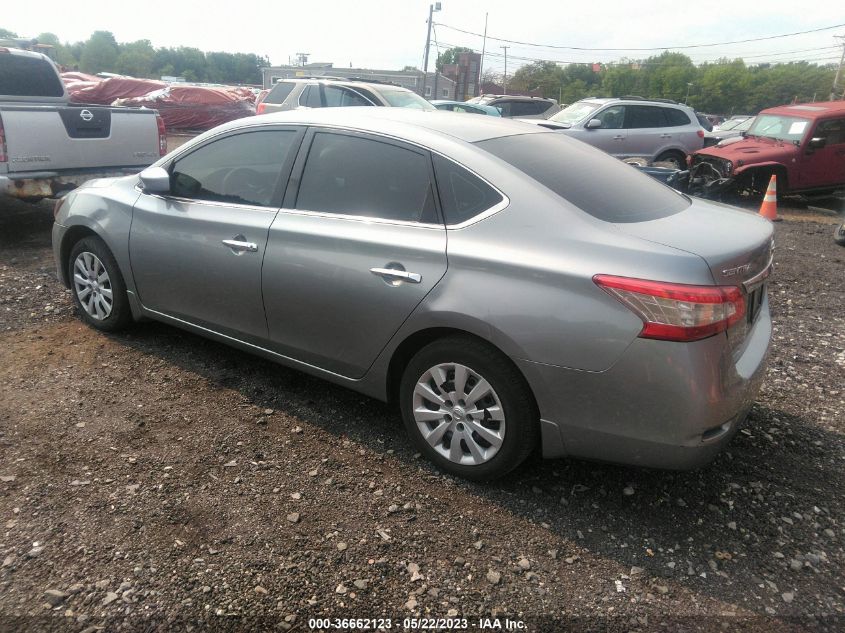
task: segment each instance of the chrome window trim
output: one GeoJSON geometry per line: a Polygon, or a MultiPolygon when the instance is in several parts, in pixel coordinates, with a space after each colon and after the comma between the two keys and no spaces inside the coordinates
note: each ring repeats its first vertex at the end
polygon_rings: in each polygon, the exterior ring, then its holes
{"type": "MultiPolygon", "coordinates": [[[[436,226],[444,226],[448,229],[457,230],[465,228],[491,216],[509,206],[510,200],[508,196],[488,180],[464,164],[441,152],[416,142],[385,133],[348,127],[335,124],[309,124],[305,126],[317,129],[328,129],[354,132],[361,134],[380,137],[415,147],[448,160],[464,169],[479,179],[503,197],[502,201],[493,206],[458,224],[449,224],[444,221],[444,225],[439,224],[436,226]]],[[[342,214],[327,214],[336,217],[342,214]]],[[[408,224],[414,224],[419,225],[420,223],[409,222],[408,224]]],[[[321,213],[313,210],[308,213],[321,213]]],[[[386,220],[386,222],[404,222],[386,220]]],[[[348,217],[360,217],[351,215],[348,217]]],[[[473,145],[476,150],[480,149],[473,145]]]]}
{"type": "Polygon", "coordinates": [[[365,216],[350,214],[333,213],[329,212],[286,208],[282,207],[278,211],[287,215],[295,215],[311,217],[331,218],[351,221],[355,221],[368,223],[421,228],[428,229],[446,230],[446,226],[440,223],[427,223],[412,221],[396,220],[392,220],[375,216],[365,216]]]}
{"type": "Polygon", "coordinates": [[[260,211],[272,213],[277,213],[280,207],[272,206],[267,206],[251,205],[239,203],[231,203],[216,201],[180,197],[161,194],[148,193],[142,188],[140,184],[135,184],[135,190],[145,195],[162,200],[179,202],[191,204],[201,204],[211,206],[260,211]]]}

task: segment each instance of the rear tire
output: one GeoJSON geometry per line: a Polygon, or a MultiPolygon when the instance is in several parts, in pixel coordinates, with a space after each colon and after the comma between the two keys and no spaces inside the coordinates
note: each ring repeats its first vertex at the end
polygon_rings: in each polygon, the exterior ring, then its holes
{"type": "Polygon", "coordinates": [[[671,163],[675,169],[684,170],[687,168],[686,155],[678,151],[670,150],[659,155],[654,162],[660,162],[671,163]]]}
{"type": "Polygon", "coordinates": [[[74,302],[81,317],[86,323],[101,331],[112,332],[123,329],[133,320],[124,281],[114,256],[100,237],[88,236],[76,242],[71,250],[67,264],[67,270],[74,302]]]}
{"type": "Polygon", "coordinates": [[[408,433],[419,451],[444,471],[471,480],[482,481],[501,477],[519,466],[528,456],[537,443],[538,417],[532,394],[524,378],[508,358],[494,348],[474,339],[452,336],[432,342],[417,353],[407,365],[400,382],[399,399],[402,416],[408,433]]]}

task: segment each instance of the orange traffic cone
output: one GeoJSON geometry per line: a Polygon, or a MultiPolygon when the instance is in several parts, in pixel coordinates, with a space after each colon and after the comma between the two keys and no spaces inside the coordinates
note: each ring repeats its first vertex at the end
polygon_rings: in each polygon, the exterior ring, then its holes
{"type": "Polygon", "coordinates": [[[777,178],[776,174],[772,174],[771,178],[760,209],[759,214],[765,218],[773,222],[778,221],[777,212],[777,178]]]}

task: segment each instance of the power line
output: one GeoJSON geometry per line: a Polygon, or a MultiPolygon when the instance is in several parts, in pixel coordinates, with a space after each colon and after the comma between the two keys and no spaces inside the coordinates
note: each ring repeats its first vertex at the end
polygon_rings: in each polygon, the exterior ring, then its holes
{"type": "MultiPolygon", "coordinates": [[[[600,63],[605,66],[626,66],[632,64],[636,64],[640,66],[675,66],[679,64],[672,62],[654,62],[635,60],[604,62],[598,62],[591,60],[566,60],[520,56],[507,53],[507,59],[525,62],[547,62],[559,64],[590,65],[594,63],[600,63]]],[[[753,62],[754,64],[771,63],[789,63],[797,61],[824,61],[840,59],[837,57],[819,57],[809,56],[803,58],[762,60],[753,62]]],[[[729,56],[724,56],[716,59],[694,61],[697,65],[718,63],[729,56]]],[[[504,54],[487,51],[486,56],[500,59],[504,58],[504,54]]],[[[440,41],[439,44],[447,48],[459,47],[458,45],[440,41]]],[[[787,53],[771,53],[757,57],[768,57],[787,53]]],[[[734,59],[728,59],[728,63],[732,63],[734,59]]],[[[469,49],[476,53],[480,51],[473,49],[469,49]]]]}
{"type": "MultiPolygon", "coordinates": [[[[499,38],[487,35],[488,39],[519,45],[545,48],[588,51],[652,51],[670,49],[686,49],[719,46],[746,43],[776,39],[830,30],[845,26],[845,23],[820,28],[784,34],[732,41],[678,46],[665,46],[642,48],[629,47],[625,48],[594,48],[543,44],[499,38]]],[[[452,30],[477,37],[483,37],[481,34],[440,23],[436,25],[452,30]]]]}

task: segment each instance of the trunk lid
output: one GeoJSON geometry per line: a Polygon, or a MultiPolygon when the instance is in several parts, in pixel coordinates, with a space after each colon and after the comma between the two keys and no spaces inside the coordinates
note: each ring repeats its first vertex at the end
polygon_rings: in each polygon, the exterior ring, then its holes
{"type": "Polygon", "coordinates": [[[716,285],[737,286],[741,289],[746,299],[746,318],[733,326],[729,332],[729,339],[734,343],[742,342],[748,328],[755,320],[765,297],[765,282],[759,277],[764,276],[771,263],[774,244],[772,224],[756,214],[744,211],[719,203],[694,199],[689,208],[671,216],[645,222],[616,224],[619,230],[647,241],[675,248],[701,257],[709,268],[716,285]]]}

